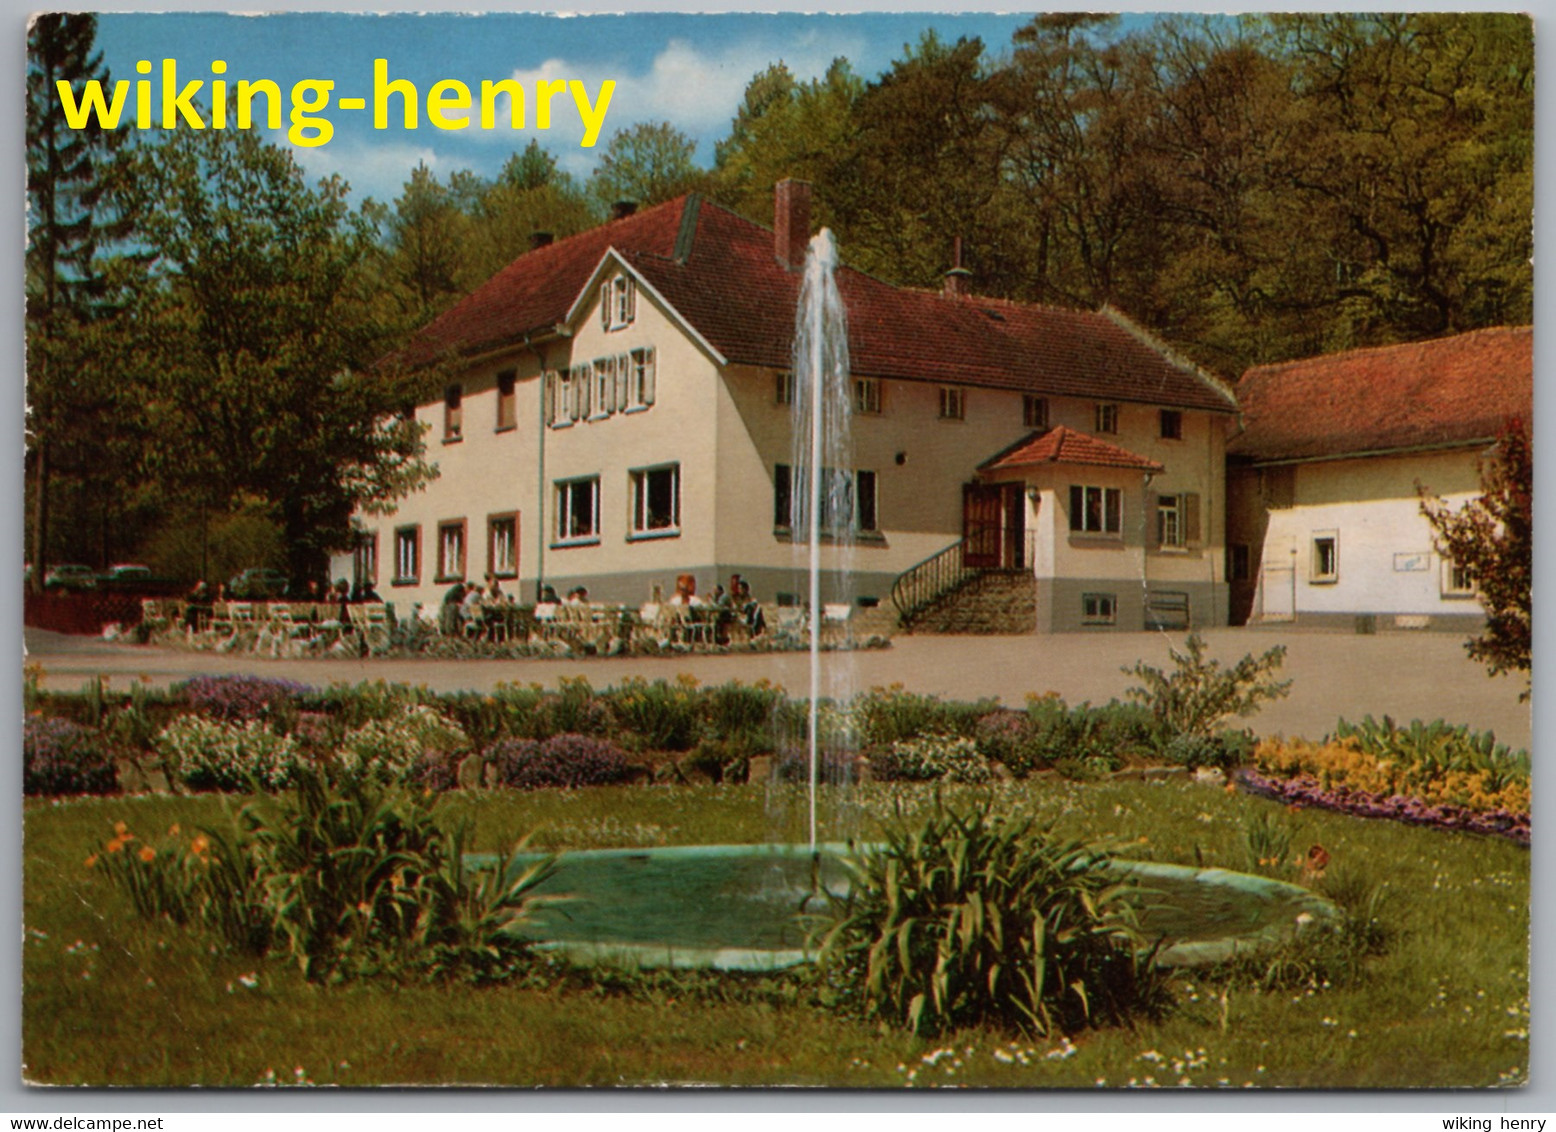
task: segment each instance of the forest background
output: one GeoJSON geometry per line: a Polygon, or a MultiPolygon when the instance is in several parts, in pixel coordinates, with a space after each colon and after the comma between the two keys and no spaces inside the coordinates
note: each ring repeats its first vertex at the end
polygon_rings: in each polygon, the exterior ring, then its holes
{"type": "Polygon", "coordinates": [[[613,133],[588,176],[570,174],[535,140],[516,150],[495,176],[410,166],[395,200],[355,202],[341,178],[308,179],[289,151],[247,131],[70,131],[54,95],[54,81],[108,80],[91,15],[36,19],[28,37],[27,554],[36,584],[46,563],[144,561],[171,578],[220,580],[241,567],[275,565],[296,579],[323,578],[327,553],[349,543],[352,512],[410,491],[434,473],[406,407],[436,396],[443,374],[378,365],[415,330],[528,248],[535,231],[561,238],[601,222],[617,200],[647,206],[693,190],[766,225],[775,180],[797,176],[815,185],[815,222],[835,230],[848,263],[896,284],[938,288],[957,237],[976,293],[1084,309],[1111,303],[1213,373],[1234,381],[1248,365],[1532,321],[1533,55],[1531,20],[1509,13],[1170,17],[1147,24],[1073,13],[1034,18],[1005,45],[927,33],[873,77],[838,57],[820,78],[800,80],[779,60],[756,73],[709,163],[674,122],[642,120],[613,133]]]}

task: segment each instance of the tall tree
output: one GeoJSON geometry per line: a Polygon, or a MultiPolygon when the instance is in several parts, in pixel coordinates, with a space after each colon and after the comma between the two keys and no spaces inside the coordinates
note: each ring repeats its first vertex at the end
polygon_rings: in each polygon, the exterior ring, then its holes
{"type": "Polygon", "coordinates": [[[56,546],[51,534],[53,499],[61,485],[72,496],[81,497],[83,482],[99,486],[109,477],[107,431],[128,420],[112,410],[112,395],[122,388],[103,364],[101,323],[114,314],[114,283],[103,249],[125,231],[103,203],[109,169],[123,136],[100,128],[95,119],[82,129],[71,129],[65,120],[56,85],[63,80],[79,92],[86,82],[111,80],[95,47],[96,20],[92,15],[46,14],[35,17],[29,27],[26,120],[29,226],[26,259],[28,403],[27,487],[30,498],[29,551],[38,581],[56,546]]]}
{"type": "Polygon", "coordinates": [[[702,186],[707,176],[694,162],[695,142],[668,122],[641,122],[615,132],[607,144],[589,181],[589,194],[601,205],[607,208],[618,201],[629,201],[641,206],[657,204],[702,186]]]}
{"type": "Polygon", "coordinates": [[[854,111],[865,86],[844,57],[835,58],[823,76],[810,82],[797,82],[784,64],[774,64],[752,78],[732,124],[729,136],[716,145],[712,192],[718,200],[758,223],[769,224],[772,219],[772,186],[786,177],[809,181],[817,188],[812,219],[823,225],[837,225],[837,208],[846,192],[842,176],[854,147],[859,126],[854,111]]]}
{"type": "MultiPolygon", "coordinates": [[[[1484,662],[1493,675],[1509,671],[1530,672],[1532,651],[1533,462],[1531,440],[1521,420],[1507,423],[1489,462],[1482,465],[1482,494],[1456,510],[1421,487],[1422,511],[1433,527],[1438,552],[1470,575],[1487,618],[1485,630],[1466,645],[1471,656],[1484,662]]],[[[1527,686],[1521,698],[1531,695],[1527,686]]]]}
{"type": "Polygon", "coordinates": [[[461,294],[460,277],[469,218],[461,211],[453,195],[423,162],[419,162],[395,204],[387,226],[391,269],[404,294],[407,313],[415,324],[426,323],[461,294]]]}
{"type": "Polygon", "coordinates": [[[238,501],[263,500],[284,534],[288,564],[295,579],[322,577],[329,552],[348,546],[353,510],[409,491],[429,476],[418,426],[398,411],[420,393],[410,378],[365,369],[378,354],[383,337],[363,268],[377,235],[369,218],[348,208],[345,183],[333,177],[310,189],[290,154],[248,133],[171,131],[156,145],[142,147],[121,192],[126,206],[141,218],[141,240],[154,253],[158,288],[146,314],[156,329],[152,409],[160,436],[176,438],[155,473],[219,513],[238,501]]]}
{"type": "Polygon", "coordinates": [[[896,282],[921,286],[938,286],[948,265],[953,240],[959,236],[976,262],[976,285],[984,291],[1005,290],[1009,273],[998,261],[1007,243],[1004,224],[1015,215],[1004,203],[1008,196],[1000,174],[1005,161],[1005,138],[996,127],[991,105],[993,79],[980,40],[963,38],[949,44],[930,31],[861,94],[855,106],[856,128],[846,162],[838,164],[830,188],[840,197],[834,207],[844,243],[853,245],[850,261],[896,282]]]}

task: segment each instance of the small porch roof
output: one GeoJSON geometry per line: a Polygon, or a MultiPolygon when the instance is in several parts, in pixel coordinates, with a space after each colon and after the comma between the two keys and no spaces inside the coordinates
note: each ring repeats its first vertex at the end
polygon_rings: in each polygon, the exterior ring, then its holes
{"type": "Polygon", "coordinates": [[[1158,473],[1164,470],[1164,466],[1117,445],[1061,425],[1050,430],[1033,433],[993,456],[979,467],[979,473],[1047,464],[1059,464],[1106,467],[1158,473]]]}

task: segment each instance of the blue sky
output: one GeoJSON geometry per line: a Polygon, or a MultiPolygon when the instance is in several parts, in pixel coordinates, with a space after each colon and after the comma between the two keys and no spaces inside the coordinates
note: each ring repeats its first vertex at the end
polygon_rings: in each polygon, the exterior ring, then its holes
{"type": "MultiPolygon", "coordinates": [[[[211,60],[226,60],[228,81],[272,79],[286,92],[299,79],[328,79],[336,83],[327,116],[336,127],[332,140],[320,148],[291,147],[310,176],[339,173],[351,183],[353,196],[392,200],[419,160],[442,176],[462,167],[492,176],[510,154],[537,137],[569,172],[586,177],[611,133],[639,121],[667,120],[697,141],[699,161],[711,163],[714,142],[726,132],[749,78],[770,63],[781,60],[801,79],[817,78],[839,54],[848,58],[860,75],[873,78],[932,26],[946,39],[977,35],[993,53],[1008,49],[1011,33],[1031,15],[892,13],[839,15],[650,13],[559,17],[513,14],[459,15],[300,13],[250,16],[174,12],[100,14],[98,41],[114,80],[136,79],[136,61],[151,60],[157,78],[164,58],[177,59],[180,83],[211,78],[211,60]],[[617,83],[599,143],[593,150],[579,146],[584,129],[570,96],[557,97],[550,131],[536,130],[532,101],[527,130],[512,131],[501,116],[497,130],[440,131],[427,123],[425,100],[434,82],[455,78],[478,92],[480,81],[519,78],[531,92],[536,78],[581,80],[593,98],[606,78],[617,83]],[[390,76],[415,82],[422,99],[420,129],[373,130],[371,110],[341,110],[334,102],[354,96],[371,99],[374,58],[388,59],[390,76]]],[[[390,121],[398,122],[400,102],[395,98],[390,121]]],[[[290,146],[283,129],[272,140],[290,146]]]]}

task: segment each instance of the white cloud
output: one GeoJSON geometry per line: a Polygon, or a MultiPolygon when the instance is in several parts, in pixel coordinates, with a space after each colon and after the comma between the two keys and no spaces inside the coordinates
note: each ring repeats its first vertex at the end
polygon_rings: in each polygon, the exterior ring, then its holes
{"type": "MultiPolygon", "coordinates": [[[[603,145],[615,131],[641,121],[667,121],[697,140],[710,142],[727,128],[753,75],[781,59],[801,81],[822,75],[836,55],[849,55],[854,45],[834,36],[823,43],[819,35],[800,35],[784,51],[776,53],[770,41],[751,40],[730,44],[710,52],[682,39],[671,40],[654,57],[645,72],[626,73],[593,60],[548,59],[537,68],[515,70],[511,75],[525,88],[528,110],[525,133],[539,137],[558,153],[577,146],[584,128],[570,93],[553,98],[550,131],[535,130],[534,94],[538,81],[581,80],[594,102],[605,80],[616,82],[599,143],[603,145]]],[[[471,132],[485,142],[510,140],[516,131],[501,129],[471,132]]],[[[507,121],[506,99],[497,121],[507,121]]]]}
{"type": "Polygon", "coordinates": [[[456,169],[460,164],[444,162],[432,147],[407,143],[389,143],[338,137],[321,147],[301,147],[290,142],[284,131],[272,132],[270,141],[289,149],[310,182],[338,173],[349,183],[353,200],[369,197],[387,204],[398,197],[416,165],[423,161],[431,170],[438,171],[443,164],[456,169]]]}

